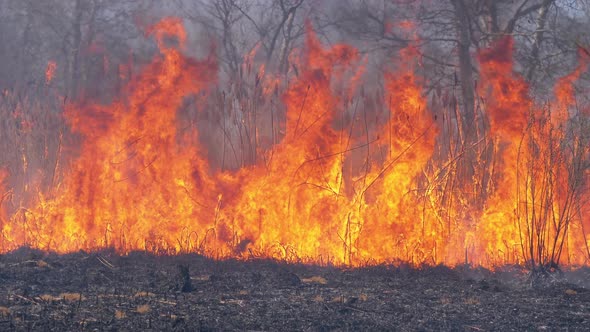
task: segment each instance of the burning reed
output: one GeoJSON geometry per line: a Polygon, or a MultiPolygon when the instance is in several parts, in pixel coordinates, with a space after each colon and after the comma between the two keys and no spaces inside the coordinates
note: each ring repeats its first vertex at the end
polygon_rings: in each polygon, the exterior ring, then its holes
{"type": "Polygon", "coordinates": [[[248,56],[240,73],[244,85],[236,85],[220,94],[215,56],[197,60],[185,56],[186,34],[179,19],[165,19],[147,30],[159,46],[159,54],[123,87],[120,98],[106,105],[86,100],[66,104],[63,115],[68,129],[82,138],[79,150],[66,165],[59,165],[62,139],[50,153],[53,164],[43,186],[33,181],[29,185],[39,191],[25,200],[15,200],[5,175],[1,201],[0,249],[5,252],[23,245],[60,252],[112,247],[121,252],[144,250],[160,253],[196,252],[214,257],[270,257],[283,260],[354,265],[399,261],[415,264],[472,264],[492,267],[501,264],[523,264],[543,268],[559,264],[582,265],[590,259],[589,240],[590,219],[585,207],[588,197],[588,116],[577,106],[570,86],[586,68],[583,55],[579,70],[558,82],[554,98],[544,106],[531,99],[526,81],[512,70],[512,40],[503,38],[477,56],[481,73],[474,123],[466,123],[449,96],[435,92],[426,96],[416,46],[411,45],[390,61],[394,67],[383,73],[383,91],[365,92],[364,72],[366,64],[355,47],[345,45],[323,46],[308,23],[305,46],[293,59],[295,64],[285,79],[263,69],[253,70],[248,56]],[[210,117],[211,128],[203,129],[193,119],[210,117]]]}

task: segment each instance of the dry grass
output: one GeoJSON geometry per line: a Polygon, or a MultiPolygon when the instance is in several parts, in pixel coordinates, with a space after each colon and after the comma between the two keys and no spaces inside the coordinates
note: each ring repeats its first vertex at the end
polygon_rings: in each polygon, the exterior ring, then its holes
{"type": "MultiPolygon", "coordinates": [[[[415,191],[423,200],[420,222],[423,228],[441,234],[447,234],[449,239],[460,238],[467,226],[456,221],[460,220],[477,220],[482,208],[494,193],[494,181],[499,176],[493,165],[498,157],[498,143],[491,138],[486,116],[478,117],[472,139],[466,140],[458,110],[439,96],[437,101],[434,95],[430,106],[438,115],[437,126],[439,130],[435,152],[428,166],[417,180],[415,191]]],[[[288,82],[282,82],[274,93],[269,93],[262,84],[255,83],[259,78],[255,70],[240,78],[242,82],[232,82],[241,89],[219,90],[211,93],[207,100],[196,100],[179,111],[180,121],[188,128],[197,128],[204,140],[203,145],[208,147],[212,169],[234,169],[248,165],[265,163],[285,134],[280,129],[285,121],[285,109],[279,100],[288,82]]],[[[39,192],[46,194],[59,184],[67,156],[60,155],[61,141],[72,143],[70,148],[76,153],[76,138],[69,133],[61,113],[63,106],[55,100],[35,100],[12,93],[4,93],[0,98],[0,169],[7,169],[10,175],[7,185],[12,191],[11,200],[4,205],[11,213],[20,206],[31,206],[30,202],[38,199],[39,192]]],[[[548,215],[553,211],[519,211],[523,229],[530,228],[528,237],[514,247],[506,245],[507,260],[530,261],[533,257],[539,265],[559,261],[571,225],[581,224],[575,208],[581,205],[578,185],[573,191],[566,207],[563,203],[558,214],[566,217],[562,220],[556,220],[560,233],[548,229],[550,220],[533,220],[525,214],[548,215]],[[527,246],[534,246],[532,255],[524,252],[527,246]],[[534,228],[541,229],[540,235],[535,235],[534,228]],[[551,234],[557,234],[557,238],[551,238],[551,234]]],[[[589,160],[590,151],[581,149],[576,156],[567,155],[562,151],[546,151],[548,156],[563,155],[558,164],[549,165],[568,171],[579,161],[589,160]]],[[[361,100],[359,114],[376,109],[388,109],[386,93],[379,92],[373,96],[353,97],[361,100]]],[[[362,141],[363,136],[377,135],[377,129],[382,125],[376,117],[350,139],[362,141]]],[[[372,149],[371,155],[367,155],[367,163],[376,165],[384,162],[380,149],[372,149]]],[[[564,126],[563,141],[565,147],[579,119],[572,119],[572,125],[564,126]]],[[[360,126],[352,120],[342,121],[343,132],[353,132],[350,128],[360,126]]],[[[355,159],[369,151],[369,146],[342,157],[355,159]]],[[[552,186],[565,178],[563,173],[560,178],[544,178],[539,181],[552,186]]],[[[327,280],[317,277],[301,279],[305,283],[327,284],[327,280]]],[[[349,114],[355,103],[336,105],[344,113],[349,114]]],[[[436,260],[435,253],[425,253],[424,261],[436,260]]],[[[203,275],[191,279],[206,282],[209,276],[203,275]]],[[[543,124],[547,115],[539,114],[538,122],[543,124]]],[[[1,242],[5,248],[22,244],[1,242]]],[[[485,115],[485,105],[478,105],[478,111],[485,115]]],[[[550,193],[547,189],[535,184],[539,191],[550,193]]],[[[354,248],[355,244],[346,242],[347,248],[354,248]]],[[[585,234],[588,230],[580,229],[586,239],[590,237],[585,234]]],[[[590,258],[590,247],[583,254],[590,258]]],[[[360,166],[350,171],[357,175],[360,166]]],[[[46,267],[41,260],[38,267],[46,267]]],[[[109,262],[104,261],[105,265],[112,268],[109,262]]],[[[548,177],[553,176],[551,172],[546,172],[548,177]]],[[[360,176],[355,182],[362,182],[360,176]]],[[[186,248],[194,248],[187,243],[186,248]]],[[[414,248],[411,243],[406,248],[414,248]]],[[[587,172],[588,168],[578,171],[587,172]]]]}
{"type": "Polygon", "coordinates": [[[48,267],[49,267],[49,264],[46,262],[42,260],[38,260],[37,263],[37,267],[43,268],[48,267]]]}
{"type": "Polygon", "coordinates": [[[327,280],[324,278],[320,276],[314,276],[310,278],[303,278],[300,280],[304,283],[312,283],[321,284],[323,285],[327,284],[327,280]]]}
{"type": "Polygon", "coordinates": [[[465,299],[464,303],[468,305],[478,305],[480,304],[480,300],[478,298],[472,297],[468,297],[470,298],[465,299]]]}
{"type": "Polygon", "coordinates": [[[85,298],[82,294],[78,293],[62,293],[57,297],[59,298],[69,302],[77,301],[81,301],[85,300],[85,298]]]}
{"type": "Polygon", "coordinates": [[[452,299],[450,297],[446,296],[445,296],[440,299],[440,303],[443,305],[448,305],[452,303],[452,299]]]}
{"type": "Polygon", "coordinates": [[[155,295],[155,294],[150,292],[144,291],[140,291],[134,294],[135,299],[136,298],[143,297],[154,297],[155,295]]]}
{"type": "Polygon", "coordinates": [[[334,303],[346,303],[346,299],[343,295],[340,295],[333,297],[331,301],[329,302],[334,303]]]}
{"type": "Polygon", "coordinates": [[[145,314],[151,311],[151,309],[150,305],[146,304],[142,305],[138,305],[136,311],[137,312],[141,314],[145,314]]]}
{"type": "Polygon", "coordinates": [[[115,318],[118,319],[123,319],[127,317],[126,313],[124,311],[120,310],[115,310],[115,318]]]}
{"type": "Polygon", "coordinates": [[[69,302],[82,301],[86,300],[86,297],[79,293],[69,293],[65,292],[67,293],[60,293],[58,296],[54,296],[50,294],[44,294],[39,296],[40,299],[47,302],[58,301],[64,301],[69,302]]]}
{"type": "Polygon", "coordinates": [[[321,295],[317,295],[312,299],[315,303],[316,302],[320,303],[325,302],[324,296],[323,298],[321,295]]]}
{"type": "Polygon", "coordinates": [[[11,313],[11,309],[7,307],[3,306],[0,306],[0,316],[5,317],[9,316],[11,313]]]}

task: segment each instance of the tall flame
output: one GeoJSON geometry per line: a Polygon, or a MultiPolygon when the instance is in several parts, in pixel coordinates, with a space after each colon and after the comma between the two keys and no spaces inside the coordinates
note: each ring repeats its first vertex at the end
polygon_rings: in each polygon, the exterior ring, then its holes
{"type": "Polygon", "coordinates": [[[385,133],[390,132],[390,141],[387,142],[390,157],[383,166],[372,170],[368,177],[369,181],[366,188],[362,188],[361,195],[367,207],[360,237],[361,257],[370,257],[378,261],[393,259],[418,263],[432,255],[433,245],[430,238],[438,232],[429,225],[425,225],[420,217],[420,201],[423,194],[415,190],[416,178],[420,175],[433,153],[437,130],[425,100],[422,95],[422,89],[418,79],[414,74],[412,64],[417,55],[415,49],[407,48],[401,53],[402,63],[408,64],[397,71],[386,75],[386,89],[392,101],[389,110],[391,114],[389,122],[379,131],[385,133]],[[383,181],[376,181],[381,177],[383,181]]]}
{"type": "Polygon", "coordinates": [[[55,197],[42,201],[37,210],[24,215],[24,223],[31,226],[2,230],[8,241],[14,243],[28,243],[36,247],[64,252],[80,248],[93,248],[111,246],[123,250],[152,246],[157,248],[162,245],[176,247],[179,234],[185,229],[192,228],[193,218],[203,214],[196,188],[212,186],[205,161],[199,155],[198,144],[181,144],[189,137],[180,137],[176,129],[176,112],[186,95],[197,93],[215,80],[216,64],[210,59],[200,62],[185,58],[177,48],[164,46],[164,38],[177,37],[180,42],[184,42],[184,31],[178,20],[170,19],[157,24],[155,34],[161,52],[135,81],[131,82],[126,90],[128,97],[107,106],[95,104],[67,107],[66,116],[73,130],[81,134],[84,139],[80,156],[72,165],[62,184],[56,191],[55,197]]]}
{"type": "MultiPolygon", "coordinates": [[[[419,53],[412,46],[400,51],[397,69],[384,73],[383,105],[387,105],[388,120],[369,125],[365,116],[363,129],[356,128],[356,109],[350,124],[343,120],[357,89],[364,95],[363,76],[365,62],[353,46],[340,44],[324,48],[308,22],[302,56],[294,58],[294,77],[280,97],[286,112],[284,136],[255,163],[236,170],[218,170],[210,165],[196,129],[179,131],[178,112],[186,98],[203,92],[217,84],[217,63],[211,58],[197,61],[181,54],[188,38],[179,19],[168,18],[147,29],[147,34],[155,38],[160,54],[125,86],[120,98],[108,106],[84,102],[66,107],[65,116],[72,130],[84,138],[78,155],[64,175],[64,180],[49,193],[42,194],[38,205],[10,216],[0,213],[3,252],[24,244],[57,252],[113,247],[119,251],[142,250],[169,253],[196,251],[216,257],[256,255],[281,259],[356,265],[368,262],[406,261],[415,264],[459,264],[465,262],[488,266],[566,255],[571,263],[585,263],[578,249],[588,241],[584,232],[566,235],[565,229],[546,226],[564,215],[572,216],[570,227],[590,227],[588,217],[574,216],[582,190],[567,165],[578,155],[561,150],[574,96],[571,86],[587,67],[587,61],[557,83],[555,110],[547,121],[546,110],[532,102],[526,81],[514,72],[512,62],[513,39],[505,38],[478,54],[481,76],[478,91],[488,120],[487,129],[496,149],[489,193],[480,203],[442,204],[434,193],[443,187],[432,181],[446,172],[450,162],[437,160],[437,144],[445,139],[424,94],[424,80],[417,75],[419,53]],[[526,249],[526,242],[551,233],[566,244],[565,249],[526,249]],[[452,225],[441,219],[440,209],[474,209],[475,221],[454,220],[452,225]],[[538,200],[552,204],[540,219],[538,200]],[[534,188],[551,183],[543,193],[534,188]],[[548,229],[540,235],[539,227],[548,229]]],[[[266,78],[264,66],[257,71],[256,84],[262,84],[262,98],[277,90],[278,80],[266,78]]],[[[246,56],[246,70],[250,71],[253,54],[246,56]]],[[[446,212],[450,216],[466,215],[460,211],[446,212]]]]}
{"type": "Polygon", "coordinates": [[[223,221],[242,241],[252,242],[254,247],[265,248],[272,257],[287,257],[295,252],[302,257],[342,257],[340,240],[336,236],[341,230],[342,210],[346,205],[346,198],[342,196],[343,188],[341,171],[342,167],[340,136],[332,125],[339,108],[339,99],[332,91],[331,84],[358,56],[356,50],[349,46],[337,45],[327,51],[323,48],[308,24],[305,57],[299,65],[303,69],[298,79],[285,93],[282,98],[287,108],[286,133],[284,138],[271,152],[269,164],[241,170],[236,175],[225,175],[240,184],[239,194],[233,195],[234,188],[223,192],[224,205],[232,206],[224,212],[223,221]]]}
{"type": "MultiPolygon", "coordinates": [[[[512,55],[513,51],[513,40],[507,36],[496,42],[494,46],[487,50],[482,51],[479,55],[482,81],[480,94],[486,97],[486,107],[490,122],[490,132],[495,140],[498,151],[498,158],[495,169],[499,172],[498,179],[494,185],[495,191],[487,202],[476,232],[487,236],[478,236],[474,245],[474,254],[482,260],[504,259],[503,254],[510,253],[519,242],[519,231],[515,222],[516,196],[517,189],[520,145],[528,123],[529,113],[533,104],[529,96],[528,86],[523,78],[513,73],[512,55]]],[[[484,260],[478,263],[485,264],[484,260]]]]}

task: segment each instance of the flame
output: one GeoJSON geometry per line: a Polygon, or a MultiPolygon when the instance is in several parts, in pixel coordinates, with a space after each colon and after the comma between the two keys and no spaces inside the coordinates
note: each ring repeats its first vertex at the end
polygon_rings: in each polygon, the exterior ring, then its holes
{"type": "MultiPolygon", "coordinates": [[[[587,68],[586,62],[582,60],[576,70],[560,79],[555,86],[556,104],[552,109],[544,109],[534,104],[529,94],[529,88],[523,78],[513,73],[512,62],[513,39],[506,37],[499,40],[495,46],[479,54],[483,82],[480,86],[480,94],[487,96],[487,110],[491,127],[490,133],[495,136],[499,150],[498,169],[500,173],[495,184],[495,191],[487,201],[476,232],[485,235],[478,238],[473,254],[481,260],[477,263],[484,265],[501,263],[498,259],[507,260],[506,256],[522,250],[522,256],[510,258],[520,264],[523,260],[532,261],[559,260],[560,254],[554,257],[559,241],[584,242],[584,238],[573,239],[581,234],[569,234],[567,240],[563,227],[573,227],[571,219],[574,197],[578,195],[580,183],[572,183],[570,167],[575,163],[575,157],[559,146],[565,142],[565,124],[569,116],[567,110],[573,100],[572,84],[587,68]],[[544,245],[533,245],[534,240],[544,245]]],[[[571,263],[584,264],[585,258],[566,254],[571,263]]]]}
{"type": "Polygon", "coordinates": [[[178,49],[164,46],[164,38],[177,37],[181,43],[184,39],[183,30],[176,19],[159,23],[156,37],[161,53],[127,89],[128,98],[120,100],[107,107],[99,104],[68,106],[66,116],[72,129],[84,137],[81,154],[74,163],[54,198],[42,201],[37,209],[24,215],[25,221],[36,229],[3,228],[7,243],[27,243],[36,247],[64,252],[80,248],[89,249],[108,246],[123,250],[151,247],[160,249],[160,245],[179,247],[178,240],[183,230],[192,229],[191,224],[202,208],[195,186],[206,187],[210,185],[205,162],[199,155],[197,144],[182,144],[190,137],[180,137],[176,129],[176,111],[185,96],[197,93],[216,79],[216,64],[209,59],[200,62],[183,57],[178,49]],[[31,233],[38,234],[31,239],[31,233]]]}
{"type": "Polygon", "coordinates": [[[57,66],[56,62],[52,61],[47,62],[47,66],[45,72],[46,84],[48,84],[53,80],[57,66]]]}
{"type": "MultiPolygon", "coordinates": [[[[476,238],[472,254],[481,259],[490,259],[502,257],[501,253],[510,252],[518,242],[520,233],[515,221],[516,195],[517,189],[520,145],[528,122],[529,113],[533,104],[529,96],[528,86],[522,77],[514,74],[512,61],[513,45],[513,40],[507,36],[496,42],[494,46],[481,52],[478,57],[481,67],[481,77],[480,94],[487,97],[487,110],[490,122],[490,131],[497,144],[499,151],[498,169],[500,173],[494,186],[495,191],[487,202],[480,220],[474,233],[487,235],[476,238]]],[[[484,264],[482,260],[478,263],[484,264]]]]}
{"type": "Polygon", "coordinates": [[[225,175],[233,183],[241,186],[239,195],[232,195],[234,188],[224,190],[224,204],[230,205],[220,221],[225,241],[230,241],[233,235],[243,243],[251,243],[252,247],[264,249],[264,254],[278,258],[286,258],[295,252],[302,257],[341,257],[341,242],[337,237],[342,219],[341,208],[346,205],[346,199],[342,197],[340,145],[339,133],[333,128],[332,123],[338,111],[339,102],[330,85],[334,78],[343,75],[343,70],[358,58],[357,52],[351,47],[339,44],[325,51],[308,23],[307,29],[306,54],[299,67],[304,69],[300,74],[300,78],[290,87],[282,97],[287,109],[286,136],[273,150],[269,165],[260,165],[242,170],[235,175],[225,175]]]}
{"type": "Polygon", "coordinates": [[[575,70],[559,79],[554,89],[554,93],[557,99],[558,105],[562,105],[567,107],[573,105],[575,102],[575,97],[574,84],[579,78],[583,73],[587,71],[590,59],[590,55],[581,49],[579,49],[579,64],[575,70]]]}
{"type": "MultiPolygon", "coordinates": [[[[265,157],[239,169],[218,170],[208,162],[206,145],[200,142],[198,129],[178,130],[181,120],[177,114],[187,97],[204,94],[217,84],[218,64],[211,58],[198,61],[182,55],[188,37],[180,19],[168,18],[146,29],[146,34],[154,38],[160,53],[137,75],[127,78],[120,98],[108,106],[86,101],[66,106],[65,117],[72,131],[84,139],[77,156],[68,167],[61,183],[50,193],[41,194],[38,204],[9,216],[1,209],[2,252],[26,244],[42,249],[63,252],[111,247],[119,251],[146,250],[158,253],[198,252],[215,257],[269,257],[286,260],[354,265],[399,261],[415,264],[458,264],[466,262],[491,267],[498,264],[517,263],[551,254],[543,247],[527,253],[524,243],[539,234],[530,226],[539,221],[529,215],[538,208],[530,201],[551,198],[554,209],[545,210],[547,219],[573,211],[573,180],[567,177],[573,154],[560,151],[574,96],[571,86],[588,66],[586,61],[559,81],[555,89],[556,116],[545,116],[549,112],[532,101],[526,81],[514,72],[512,61],[513,40],[505,37],[478,54],[481,78],[478,88],[489,129],[484,139],[491,141],[496,150],[490,188],[480,202],[443,203],[435,193],[446,189],[435,182],[454,163],[441,157],[443,134],[424,93],[425,80],[419,76],[420,51],[411,45],[390,61],[398,66],[383,73],[385,93],[379,97],[387,107],[388,120],[368,125],[367,110],[348,109],[362,98],[369,101],[364,86],[367,58],[361,58],[357,49],[344,43],[324,48],[308,21],[304,47],[293,60],[292,81],[272,76],[264,66],[252,71],[258,46],[244,57],[243,72],[254,75],[261,92],[256,98],[270,98],[271,92],[285,88],[280,98],[285,112],[283,137],[262,152],[265,157]],[[531,189],[549,180],[554,185],[543,194],[531,189]],[[439,217],[444,214],[458,219],[448,222],[439,217]],[[469,214],[474,220],[458,218],[469,214]]],[[[587,241],[583,232],[569,233],[563,253],[572,265],[585,263],[578,251],[587,241]]],[[[587,218],[579,217],[571,227],[589,227],[587,218]]],[[[410,30],[414,25],[404,21],[399,26],[410,30]]],[[[451,191],[449,195],[459,201],[462,194],[451,191]]],[[[563,235],[549,227],[546,234],[563,235]]]]}
{"type": "MultiPolygon", "coordinates": [[[[416,191],[416,177],[420,175],[433,153],[437,130],[434,124],[418,79],[414,74],[412,64],[392,73],[386,74],[386,87],[392,103],[390,107],[391,116],[385,127],[379,131],[389,134],[390,141],[386,142],[389,149],[389,158],[382,167],[372,170],[368,177],[369,181],[360,195],[374,196],[367,205],[360,240],[363,256],[371,257],[377,261],[385,261],[389,259],[407,261],[418,264],[425,259],[433,257],[434,244],[429,240],[436,235],[437,230],[425,225],[420,218],[420,204],[415,204],[421,200],[422,194],[416,191]]],[[[413,64],[417,54],[415,49],[408,48],[401,53],[402,63],[413,64]]]]}
{"type": "Polygon", "coordinates": [[[5,182],[8,177],[8,171],[4,169],[0,169],[0,194],[2,195],[0,201],[0,226],[3,226],[6,220],[7,216],[6,211],[4,205],[6,199],[8,195],[7,194],[8,191],[5,188],[5,182]]]}

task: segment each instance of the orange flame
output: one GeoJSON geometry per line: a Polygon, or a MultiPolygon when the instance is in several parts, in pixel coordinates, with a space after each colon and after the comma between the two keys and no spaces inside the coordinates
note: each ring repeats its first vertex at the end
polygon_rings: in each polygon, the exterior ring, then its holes
{"type": "Polygon", "coordinates": [[[415,204],[421,200],[421,193],[415,191],[416,179],[428,162],[433,152],[437,130],[422,94],[422,89],[411,65],[416,57],[416,50],[409,48],[402,52],[402,62],[410,65],[386,76],[387,90],[393,103],[390,105],[391,119],[381,131],[385,133],[389,131],[393,139],[389,143],[390,157],[383,167],[375,169],[370,173],[367,187],[362,189],[361,195],[366,192],[366,213],[360,238],[363,257],[372,257],[377,261],[396,260],[407,261],[418,264],[433,257],[436,263],[442,261],[442,256],[438,262],[433,251],[435,246],[431,239],[436,236],[437,230],[421,222],[419,206],[415,204]],[[383,182],[375,182],[379,178],[383,178],[383,182]]]}
{"type": "Polygon", "coordinates": [[[53,61],[49,61],[46,68],[45,75],[46,80],[46,84],[48,84],[53,80],[57,66],[56,62],[53,61]]]}
{"type": "MultiPolygon", "coordinates": [[[[489,194],[480,205],[465,202],[455,205],[442,205],[432,192],[441,190],[430,175],[449,172],[436,155],[440,131],[424,94],[424,80],[416,74],[420,57],[417,49],[410,47],[400,52],[398,69],[384,73],[384,105],[388,106],[389,121],[369,126],[366,118],[362,129],[356,128],[355,115],[348,125],[343,119],[358,87],[365,95],[363,83],[366,62],[353,46],[339,44],[325,49],[307,22],[305,48],[293,67],[298,71],[293,81],[285,82],[286,90],[280,98],[286,110],[284,138],[264,152],[263,161],[234,171],[217,171],[209,164],[197,131],[180,131],[177,112],[186,98],[207,90],[217,82],[217,63],[211,59],[199,61],[185,57],[180,51],[188,40],[180,19],[169,18],[147,29],[147,34],[154,37],[161,53],[138,75],[129,79],[121,98],[110,105],[86,104],[68,105],[64,114],[72,130],[84,138],[79,154],[52,195],[43,196],[37,206],[10,217],[1,215],[2,252],[26,244],[42,249],[63,252],[111,246],[121,252],[140,250],[168,253],[195,251],[217,257],[263,256],[280,259],[356,265],[372,262],[404,261],[414,264],[459,264],[465,262],[491,267],[504,263],[518,263],[548,252],[525,253],[522,240],[536,235],[529,227],[530,201],[539,196],[530,186],[546,179],[557,183],[550,189],[555,210],[569,209],[566,198],[572,185],[570,180],[557,184],[567,172],[566,162],[571,155],[556,152],[565,136],[556,130],[557,123],[548,123],[530,97],[526,82],[513,72],[512,57],[513,41],[506,37],[478,55],[482,77],[478,89],[489,124],[489,137],[497,149],[489,194]],[[439,209],[474,209],[475,221],[454,220],[448,223],[440,219],[439,209]],[[551,168],[542,178],[536,169],[551,168]]],[[[573,102],[572,84],[587,67],[584,61],[579,69],[560,80],[555,90],[558,105],[566,108],[573,102]]],[[[583,257],[575,253],[588,240],[580,234],[572,234],[565,253],[573,263],[583,263],[583,257]]],[[[276,79],[265,79],[265,67],[260,67],[255,82],[262,85],[262,99],[280,84],[276,79]]],[[[244,59],[249,74],[255,50],[244,59]]],[[[449,216],[465,215],[451,210],[449,216]]],[[[565,124],[568,113],[558,123],[565,124]]]]}
{"type": "MultiPolygon", "coordinates": [[[[513,72],[512,56],[513,50],[513,40],[509,37],[505,37],[497,41],[495,45],[479,54],[482,83],[480,87],[480,94],[486,96],[487,110],[490,122],[491,132],[499,148],[499,174],[493,195],[489,198],[480,221],[475,232],[486,235],[481,237],[476,237],[472,254],[484,260],[492,260],[503,257],[502,253],[510,252],[518,242],[519,232],[515,221],[516,197],[518,174],[519,146],[528,123],[529,113],[533,104],[529,96],[528,86],[524,79],[513,72]]],[[[480,264],[485,264],[483,260],[480,264]]]]}
{"type": "Polygon", "coordinates": [[[4,206],[6,195],[4,194],[8,191],[5,188],[5,182],[8,177],[8,171],[4,169],[0,169],[0,194],[2,195],[0,201],[0,220],[3,224],[7,217],[6,212],[4,206]]]}
{"type": "MultiPolygon", "coordinates": [[[[187,138],[179,137],[176,128],[176,110],[186,95],[197,93],[215,80],[216,65],[211,59],[200,62],[183,57],[177,49],[163,46],[161,53],[127,89],[129,97],[109,106],[91,105],[80,108],[71,105],[66,111],[66,116],[73,130],[79,132],[85,139],[80,157],[74,162],[55,198],[42,202],[36,211],[24,218],[34,219],[36,238],[31,238],[28,230],[2,229],[9,243],[28,243],[36,247],[64,252],[81,248],[93,248],[109,246],[122,250],[156,247],[163,243],[174,248],[177,244],[178,234],[189,228],[202,207],[196,189],[210,186],[207,167],[194,144],[180,144],[187,138]]],[[[183,31],[174,20],[160,23],[169,30],[156,33],[158,45],[164,45],[163,38],[177,35],[183,41],[183,31]]]]}
{"type": "Polygon", "coordinates": [[[573,85],[583,73],[587,71],[590,60],[590,55],[584,51],[580,49],[578,53],[580,61],[576,69],[570,73],[559,79],[554,89],[554,92],[560,105],[564,105],[569,106],[573,104],[575,95],[574,89],[573,85]]]}
{"type": "Polygon", "coordinates": [[[339,208],[347,202],[341,196],[341,159],[337,156],[340,148],[339,133],[331,126],[339,106],[339,100],[330,87],[333,78],[342,75],[345,67],[358,58],[356,51],[349,46],[337,45],[329,50],[324,50],[308,23],[306,46],[307,51],[302,63],[300,77],[283,96],[287,111],[286,135],[283,140],[273,151],[270,164],[242,170],[234,176],[226,175],[233,183],[241,186],[239,195],[233,195],[234,188],[223,190],[224,203],[230,205],[220,221],[226,230],[222,232],[228,242],[234,235],[246,244],[252,243],[252,248],[264,248],[271,257],[286,258],[295,252],[302,257],[342,258],[340,242],[336,237],[340,227],[339,208]]]}

